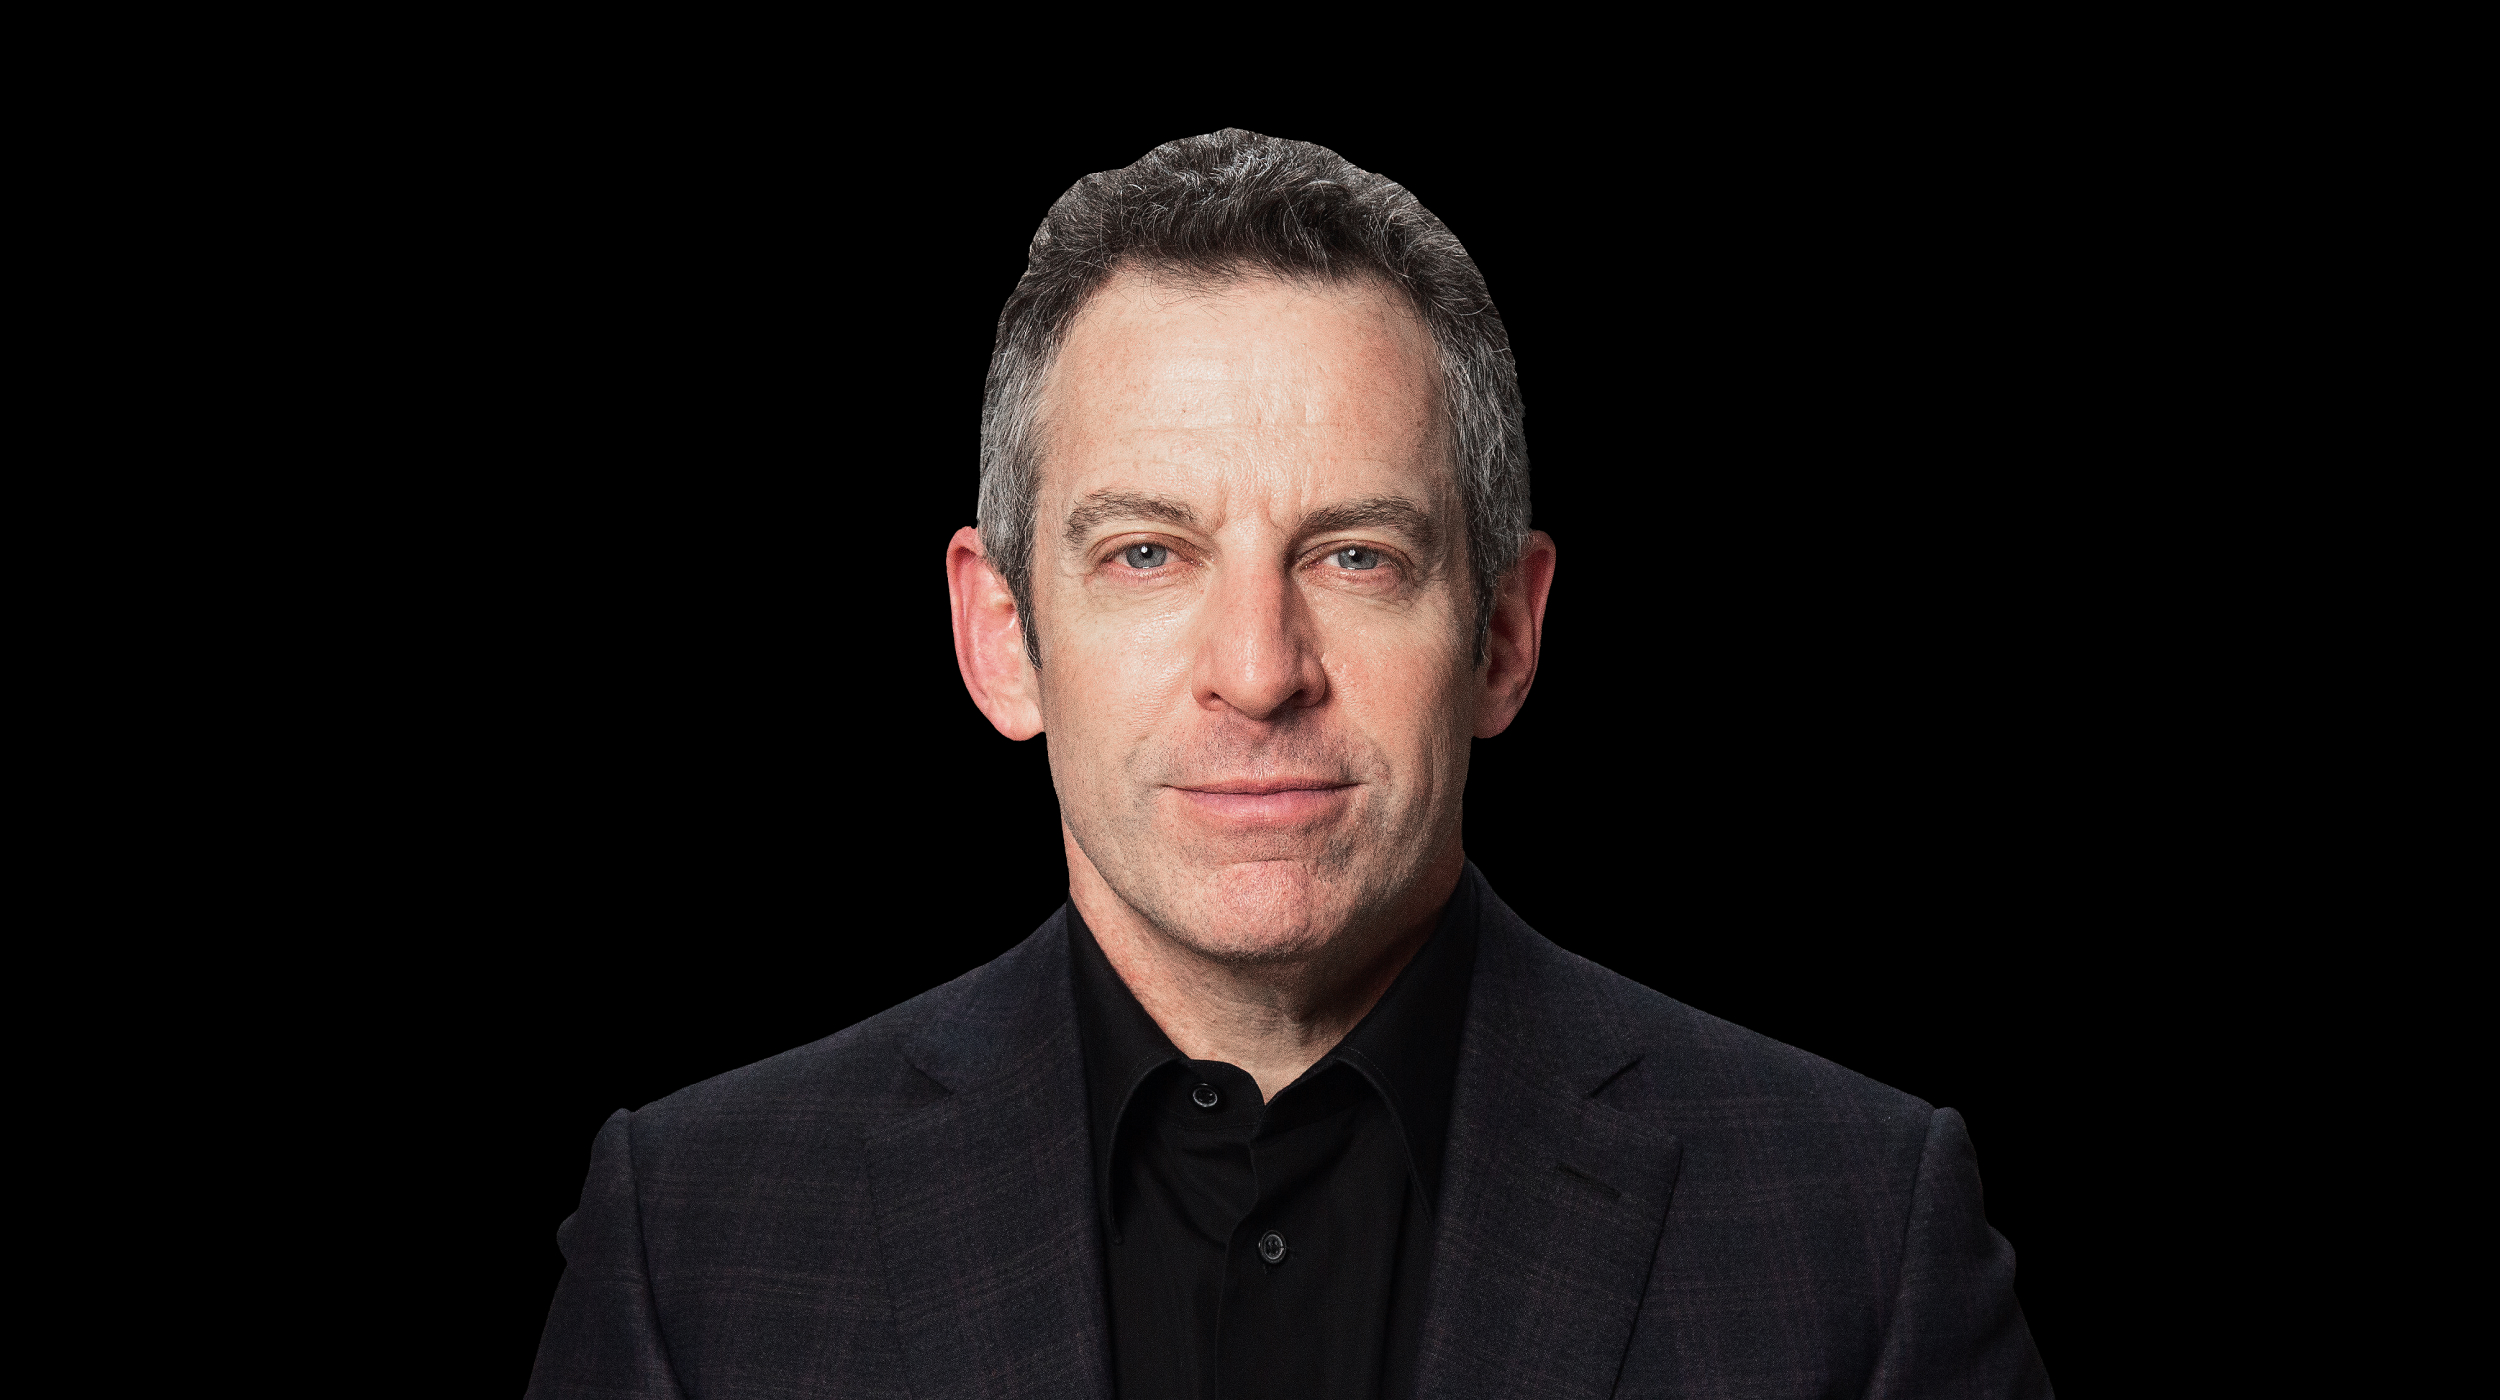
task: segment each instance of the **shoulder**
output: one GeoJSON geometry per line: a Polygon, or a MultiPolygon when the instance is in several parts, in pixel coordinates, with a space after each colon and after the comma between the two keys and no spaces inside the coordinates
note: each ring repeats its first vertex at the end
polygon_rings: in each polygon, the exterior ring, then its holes
{"type": "Polygon", "coordinates": [[[1839,1064],[1695,1008],[1548,943],[1554,957],[1571,965],[1568,974],[1583,983],[1588,1000],[1617,1006],[1629,1038],[1664,1081],[1673,1080],[1679,1097],[1751,1101],[1764,1106],[1785,1105],[1819,1114],[1842,1112],[1915,1122],[1921,1132],[1933,1110],[1930,1104],[1839,1064]]]}
{"type": "Polygon", "coordinates": [[[1935,1110],[1925,1101],[1818,1056],[1704,1012],[1556,946],[1493,897],[1488,903],[1479,993],[1512,1000],[1514,1015],[1474,1019],[1470,1024],[1505,1027],[1520,1043],[1506,1049],[1556,1059],[1590,1082],[1574,1086],[1610,1107],[1653,1122],[1677,1135],[1689,1151],[1765,1154],[1796,1165],[1841,1156],[1885,1176],[1913,1174],[1935,1110]]]}
{"type": "Polygon", "coordinates": [[[1815,1055],[1706,1013],[1553,945],[1495,900],[1475,994],[1508,1004],[1506,1013],[1470,1017],[1470,1025],[1504,1026],[1515,1042],[1496,1053],[1538,1055],[1564,1072],[1587,1115],[1632,1129],[1670,1159],[1668,1207],[1653,1266],[1654,1278],[1713,1280],[1702,1293],[1669,1289],[1653,1315],[1648,1308],[1627,1376],[1658,1370],[1711,1375],[1722,1359],[1712,1346],[1765,1357],[1787,1356],[1799,1335],[1829,1335],[1836,1355],[1871,1354],[1893,1304],[1929,1144],[1942,1115],[1918,1098],[1815,1055]],[[1799,1299],[1803,1314],[1760,1307],[1765,1298],[1799,1299]],[[1687,1345],[1698,1336],[1712,1339],[1700,1352],[1687,1345]]]}
{"type": "Polygon", "coordinates": [[[915,1111],[948,1096],[947,1074],[967,1052],[1008,1050],[1020,1037],[1021,1024],[1057,981],[1064,981],[1064,931],[1056,914],[1019,945],[995,960],[832,1035],[682,1089],[631,1114],[637,1157],[680,1150],[734,1156],[740,1143],[762,1150],[774,1144],[814,1151],[915,1111]]]}

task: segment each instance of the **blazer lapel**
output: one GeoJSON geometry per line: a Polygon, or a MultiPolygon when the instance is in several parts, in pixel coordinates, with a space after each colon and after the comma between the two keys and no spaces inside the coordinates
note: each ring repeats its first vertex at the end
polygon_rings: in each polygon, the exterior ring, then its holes
{"type": "Polygon", "coordinates": [[[1086,1105],[1062,917],[1054,916],[1030,939],[996,962],[930,995],[943,999],[905,1053],[913,1067],[950,1091],[944,1099],[866,1133],[879,1244],[915,1397],[1109,1397],[1111,1388],[1100,1237],[1092,1201],[1086,1105]]]}
{"type": "Polygon", "coordinates": [[[1572,957],[1533,932],[1482,886],[1481,942],[1461,1052],[1419,1366],[1418,1395],[1437,1397],[1601,1397],[1612,1392],[1642,1299],[1681,1158],[1675,1137],[1596,1101],[1596,1093],[1639,1053],[1599,1006],[1573,998],[1572,957]]]}

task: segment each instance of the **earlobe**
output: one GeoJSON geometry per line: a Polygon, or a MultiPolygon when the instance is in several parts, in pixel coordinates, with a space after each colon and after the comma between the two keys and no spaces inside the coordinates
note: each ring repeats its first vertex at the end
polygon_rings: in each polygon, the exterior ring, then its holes
{"type": "Polygon", "coordinates": [[[1042,732],[1037,679],[1027,654],[1019,612],[1011,589],[988,561],[977,528],[965,527],[956,532],[947,549],[947,570],[955,646],[960,671],[974,703],[1003,735],[1019,742],[1042,732]]]}
{"type": "Polygon", "coordinates": [[[1542,531],[1531,531],[1528,545],[1499,585],[1487,638],[1487,657],[1482,678],[1483,691],[1474,736],[1489,739],[1505,731],[1524,705],[1540,659],[1543,618],[1556,567],[1557,551],[1552,538],[1542,531]]]}

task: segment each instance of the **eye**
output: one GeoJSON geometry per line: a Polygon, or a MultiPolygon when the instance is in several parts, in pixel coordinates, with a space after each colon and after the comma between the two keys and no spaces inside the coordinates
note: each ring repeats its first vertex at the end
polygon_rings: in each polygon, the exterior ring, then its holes
{"type": "Polygon", "coordinates": [[[1130,567],[1141,570],[1158,568],[1165,564],[1170,556],[1168,547],[1156,544],[1136,544],[1123,549],[1119,558],[1130,567]]]}
{"type": "Polygon", "coordinates": [[[1333,552],[1330,558],[1343,568],[1354,570],[1370,570],[1377,567],[1381,558],[1378,551],[1362,547],[1348,547],[1333,552]]]}

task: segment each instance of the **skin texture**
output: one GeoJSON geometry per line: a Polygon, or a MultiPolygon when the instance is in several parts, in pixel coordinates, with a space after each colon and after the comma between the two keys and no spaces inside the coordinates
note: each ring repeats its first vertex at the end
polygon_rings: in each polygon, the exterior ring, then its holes
{"type": "Polygon", "coordinates": [[[1427,936],[1462,869],[1461,806],[1472,738],[1499,735],[1520,710],[1533,678],[1555,547],[1540,531],[1500,588],[1486,662],[1473,664],[1474,603],[1433,342],[1404,300],[1373,285],[1316,284],[1252,277],[1215,288],[1178,286],[1123,272],[1099,291],[1077,318],[1042,393],[1047,449],[1038,503],[1031,618],[1024,618],[969,526],[947,550],[958,660],[975,703],[1012,740],[1047,731],[1074,901],[1124,980],[1184,1055],[1242,1066],[1272,1098],[1358,1023],[1427,936]],[[1028,663],[1023,627],[1033,627],[1044,665],[1028,663]]]}

